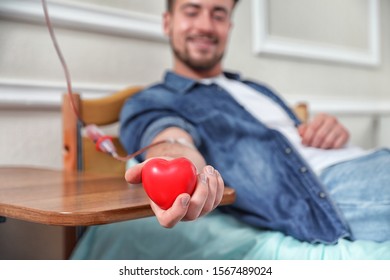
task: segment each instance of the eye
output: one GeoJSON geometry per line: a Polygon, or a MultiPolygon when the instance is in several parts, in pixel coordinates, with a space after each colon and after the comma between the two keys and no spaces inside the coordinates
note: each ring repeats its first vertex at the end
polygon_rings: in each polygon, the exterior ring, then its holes
{"type": "Polygon", "coordinates": [[[225,11],[215,11],[212,16],[214,17],[212,18],[218,21],[223,22],[227,20],[227,15],[225,11]]]}
{"type": "Polygon", "coordinates": [[[225,16],[214,15],[213,18],[218,21],[223,22],[227,19],[226,18],[225,16]]]}
{"type": "Polygon", "coordinates": [[[199,9],[198,9],[194,7],[189,7],[185,9],[184,10],[184,15],[188,17],[193,17],[197,16],[198,12],[199,14],[199,9]]]}

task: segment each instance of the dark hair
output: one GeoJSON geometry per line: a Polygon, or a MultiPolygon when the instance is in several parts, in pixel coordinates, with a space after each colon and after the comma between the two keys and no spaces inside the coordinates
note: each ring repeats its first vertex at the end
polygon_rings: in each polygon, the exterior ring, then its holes
{"type": "MultiPolygon", "coordinates": [[[[175,0],[167,0],[166,4],[168,5],[166,7],[167,11],[172,12],[173,7],[175,0]]],[[[233,0],[234,2],[234,7],[238,2],[239,0],[233,0]]]]}

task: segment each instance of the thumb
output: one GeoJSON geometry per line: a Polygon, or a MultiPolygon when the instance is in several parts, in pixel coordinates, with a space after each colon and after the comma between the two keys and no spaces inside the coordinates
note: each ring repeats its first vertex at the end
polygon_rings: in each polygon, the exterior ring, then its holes
{"type": "Polygon", "coordinates": [[[145,163],[146,162],[142,162],[133,166],[126,170],[125,175],[125,179],[128,183],[133,184],[138,184],[142,182],[142,169],[145,163]]]}
{"type": "Polygon", "coordinates": [[[304,124],[300,124],[297,129],[298,129],[298,132],[301,137],[303,137],[303,136],[305,133],[307,129],[308,125],[306,123],[304,124]]]}

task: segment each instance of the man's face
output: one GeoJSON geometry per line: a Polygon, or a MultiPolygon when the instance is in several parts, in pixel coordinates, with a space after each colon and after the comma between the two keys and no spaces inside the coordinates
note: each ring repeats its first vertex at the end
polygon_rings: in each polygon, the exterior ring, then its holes
{"type": "Polygon", "coordinates": [[[169,37],[171,46],[175,56],[176,64],[180,64],[196,71],[208,71],[220,66],[220,63],[224,53],[231,25],[231,15],[233,8],[233,0],[176,0],[171,13],[164,14],[164,31],[169,37]]]}

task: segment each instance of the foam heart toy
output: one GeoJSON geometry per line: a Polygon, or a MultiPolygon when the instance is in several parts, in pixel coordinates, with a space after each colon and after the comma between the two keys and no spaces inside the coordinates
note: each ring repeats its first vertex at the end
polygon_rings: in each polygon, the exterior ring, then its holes
{"type": "Polygon", "coordinates": [[[168,160],[157,158],[149,160],[144,166],[142,170],[142,178],[143,186],[150,199],[154,202],[161,208],[166,210],[171,207],[177,196],[184,192],[192,195],[195,188],[197,179],[196,169],[192,162],[185,158],[181,157],[172,160],[168,160]]]}

